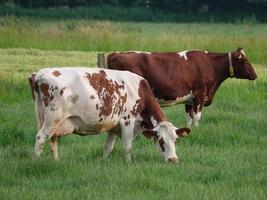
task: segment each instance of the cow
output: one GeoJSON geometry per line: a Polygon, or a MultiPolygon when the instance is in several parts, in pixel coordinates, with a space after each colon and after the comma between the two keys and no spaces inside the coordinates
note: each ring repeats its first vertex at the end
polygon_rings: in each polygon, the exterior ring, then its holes
{"type": "Polygon", "coordinates": [[[194,121],[194,126],[198,126],[202,111],[204,106],[209,106],[212,102],[214,95],[221,84],[228,78],[236,78],[254,80],[258,77],[257,76],[254,70],[242,48],[238,48],[236,51],[225,53],[215,53],[204,51],[198,51],[194,50],[190,51],[160,53],[142,52],[122,52],[112,53],[107,56],[107,66],[109,69],[126,70],[133,72],[145,78],[149,83],[161,106],[168,106],[181,103],[185,104],[186,118],[187,127],[191,127],[192,122],[194,121]]]}
{"type": "Polygon", "coordinates": [[[131,72],[94,68],[72,67],[66,68],[44,68],[33,74],[29,79],[32,95],[35,101],[35,106],[38,132],[36,136],[35,151],[36,157],[39,157],[42,151],[45,140],[48,139],[55,160],[59,159],[57,147],[57,138],[68,134],[89,135],[97,134],[103,132],[107,132],[107,135],[104,147],[104,157],[107,157],[112,151],[117,130],[120,130],[127,161],[131,163],[131,158],[130,154],[132,147],[132,143],[134,136],[141,132],[148,138],[153,138],[158,148],[166,162],[175,163],[178,161],[175,144],[177,139],[190,133],[190,129],[186,128],[176,128],[169,122],[158,104],[148,83],[144,78],[131,72]]]}

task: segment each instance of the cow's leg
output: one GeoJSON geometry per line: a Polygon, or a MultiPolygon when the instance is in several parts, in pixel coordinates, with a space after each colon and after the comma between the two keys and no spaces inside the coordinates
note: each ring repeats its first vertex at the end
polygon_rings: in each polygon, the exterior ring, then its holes
{"type": "Polygon", "coordinates": [[[197,127],[199,126],[199,122],[201,117],[201,111],[199,111],[199,109],[195,112],[193,112],[194,126],[197,127]]]}
{"type": "Polygon", "coordinates": [[[197,127],[199,126],[199,122],[201,117],[201,113],[203,106],[205,102],[205,93],[203,92],[199,92],[198,95],[195,96],[194,101],[193,110],[193,114],[194,126],[197,127]]]}
{"type": "Polygon", "coordinates": [[[103,157],[105,158],[109,157],[107,156],[112,152],[114,145],[115,141],[115,137],[116,135],[113,131],[109,131],[111,132],[108,132],[106,138],[104,146],[104,150],[103,157]]]}
{"type": "Polygon", "coordinates": [[[186,126],[190,128],[193,120],[193,107],[190,105],[185,105],[186,117],[186,126]]]}
{"type": "Polygon", "coordinates": [[[74,126],[71,120],[67,118],[67,119],[62,120],[60,123],[56,124],[54,124],[49,133],[50,134],[49,137],[50,138],[49,142],[51,150],[52,153],[55,160],[59,160],[58,151],[57,142],[57,138],[63,136],[73,133],[74,129],[74,126]]]}
{"type": "Polygon", "coordinates": [[[35,151],[35,156],[38,157],[39,157],[43,150],[44,143],[48,133],[49,132],[45,124],[43,124],[42,128],[39,130],[36,136],[35,151]]]}
{"type": "Polygon", "coordinates": [[[121,126],[121,130],[122,140],[125,152],[126,157],[126,161],[130,163],[131,161],[131,154],[130,156],[132,148],[133,134],[134,127],[132,125],[128,124],[128,126],[121,126]]]}
{"type": "Polygon", "coordinates": [[[58,152],[57,143],[57,137],[56,136],[52,136],[50,139],[49,143],[50,145],[51,151],[55,160],[59,160],[58,152]]]}

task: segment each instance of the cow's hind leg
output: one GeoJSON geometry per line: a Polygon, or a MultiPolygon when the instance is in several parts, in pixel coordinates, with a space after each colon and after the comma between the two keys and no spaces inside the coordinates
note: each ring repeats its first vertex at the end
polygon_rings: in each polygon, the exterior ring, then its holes
{"type": "Polygon", "coordinates": [[[49,144],[50,144],[51,151],[55,160],[59,160],[57,144],[57,139],[58,137],[73,133],[74,129],[74,126],[72,122],[69,118],[67,118],[58,124],[54,126],[53,130],[51,132],[49,144]]]}
{"type": "Polygon", "coordinates": [[[109,133],[108,131],[106,138],[104,146],[104,150],[103,157],[105,158],[109,157],[107,156],[112,152],[114,145],[115,141],[115,137],[116,135],[114,131],[110,131],[109,133]]]}
{"type": "Polygon", "coordinates": [[[51,151],[55,160],[59,160],[58,152],[57,145],[57,137],[56,136],[52,136],[50,139],[49,143],[50,145],[51,151]]]}
{"type": "Polygon", "coordinates": [[[49,131],[45,124],[43,124],[42,128],[39,130],[36,136],[35,150],[35,154],[36,158],[38,158],[42,152],[43,150],[45,140],[49,132],[49,131]]]}

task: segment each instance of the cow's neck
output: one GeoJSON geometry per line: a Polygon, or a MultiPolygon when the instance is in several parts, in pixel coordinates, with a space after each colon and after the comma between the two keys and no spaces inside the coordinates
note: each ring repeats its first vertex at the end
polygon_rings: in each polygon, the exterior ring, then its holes
{"type": "Polygon", "coordinates": [[[157,126],[160,123],[167,120],[160,106],[157,101],[149,96],[147,100],[147,102],[145,106],[143,118],[143,126],[146,128],[153,128],[157,126]]]}
{"type": "Polygon", "coordinates": [[[142,119],[142,126],[145,128],[153,128],[159,124],[159,123],[167,120],[165,115],[162,110],[158,102],[157,102],[151,89],[147,82],[143,82],[142,84],[141,91],[139,88],[139,93],[143,103],[141,115],[142,119]]]}
{"type": "Polygon", "coordinates": [[[224,81],[228,78],[230,77],[230,65],[228,55],[228,53],[210,53],[210,55],[212,59],[212,63],[214,68],[214,72],[216,77],[216,81],[218,85],[218,86],[224,81]]]}

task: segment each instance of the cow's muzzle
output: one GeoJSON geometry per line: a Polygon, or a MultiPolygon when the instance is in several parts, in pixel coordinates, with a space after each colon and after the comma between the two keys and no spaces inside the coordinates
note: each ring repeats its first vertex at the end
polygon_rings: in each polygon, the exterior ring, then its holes
{"type": "Polygon", "coordinates": [[[167,161],[172,164],[176,164],[178,161],[178,159],[174,157],[172,158],[168,158],[167,161]]]}

